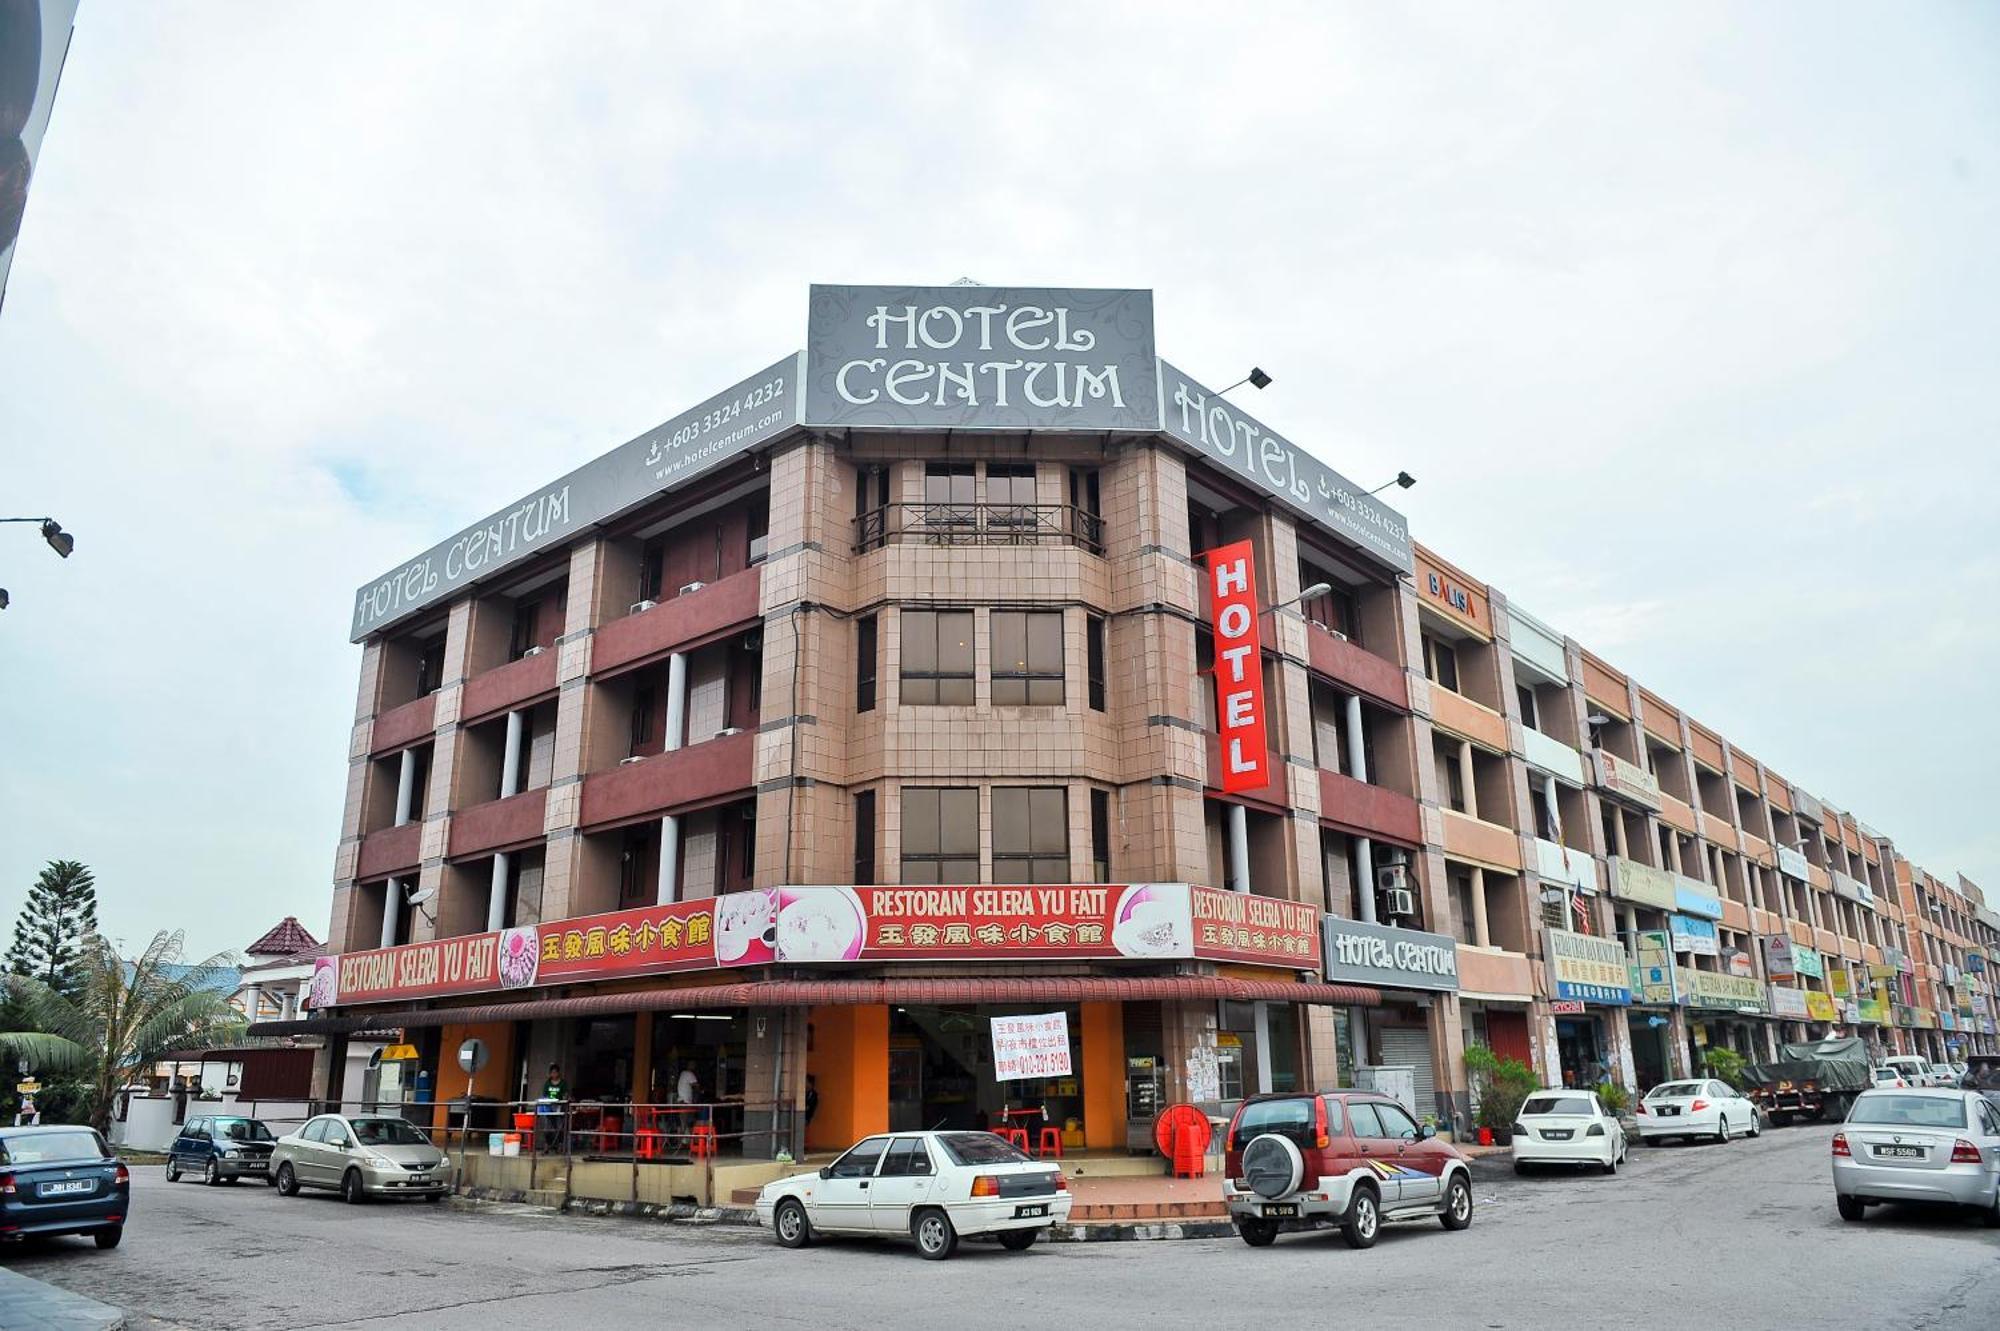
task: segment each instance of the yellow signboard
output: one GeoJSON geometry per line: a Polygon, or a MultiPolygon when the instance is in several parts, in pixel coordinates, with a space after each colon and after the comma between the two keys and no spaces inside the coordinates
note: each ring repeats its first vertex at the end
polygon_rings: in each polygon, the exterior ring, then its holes
{"type": "Polygon", "coordinates": [[[1839,1020],[1837,1008],[1831,995],[1821,992],[1808,990],[1805,994],[1808,1015],[1813,1021],[1834,1022],[1839,1020]]]}

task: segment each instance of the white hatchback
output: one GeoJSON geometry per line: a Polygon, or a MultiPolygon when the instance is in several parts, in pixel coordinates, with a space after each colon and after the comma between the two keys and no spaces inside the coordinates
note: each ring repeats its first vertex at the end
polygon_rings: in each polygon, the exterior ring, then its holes
{"type": "Polygon", "coordinates": [[[1053,1162],[1037,1162],[990,1132],[950,1131],[885,1134],[863,1139],[827,1167],[767,1183],[754,1203],[759,1224],[770,1228],[783,1247],[802,1248],[820,1234],[912,1237],[923,1257],[936,1260],[951,1256],[961,1238],[993,1237],[1012,1252],[1026,1249],[1044,1229],[1067,1220],[1072,1201],[1064,1175],[1053,1162]]]}
{"type": "Polygon", "coordinates": [[[1512,1148],[1516,1173],[1524,1173],[1531,1163],[1594,1165],[1609,1175],[1626,1158],[1627,1144],[1624,1129],[1616,1117],[1607,1113],[1594,1092],[1586,1090],[1548,1090],[1531,1095],[1524,1103],[1513,1126],[1512,1148]]]}
{"type": "Polygon", "coordinates": [[[1725,1083],[1711,1078],[1663,1083],[1649,1091],[1638,1104],[1635,1116],[1641,1140],[1648,1144],[1675,1137],[1686,1139],[1703,1138],[1723,1143],[1737,1136],[1758,1137],[1762,1127],[1756,1106],[1725,1083]]]}

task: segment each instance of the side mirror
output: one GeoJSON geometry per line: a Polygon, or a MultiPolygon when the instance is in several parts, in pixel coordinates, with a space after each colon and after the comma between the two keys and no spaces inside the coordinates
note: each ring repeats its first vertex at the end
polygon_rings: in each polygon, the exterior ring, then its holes
{"type": "Polygon", "coordinates": [[[823,1166],[817,1171],[818,1175],[822,1180],[831,1179],[833,1174],[831,1165],[823,1166]]]}
{"type": "Polygon", "coordinates": [[[1436,1127],[1432,1124],[1428,1122],[1420,1125],[1418,1135],[1419,1140],[1427,1140],[1436,1137],[1436,1127]]]}

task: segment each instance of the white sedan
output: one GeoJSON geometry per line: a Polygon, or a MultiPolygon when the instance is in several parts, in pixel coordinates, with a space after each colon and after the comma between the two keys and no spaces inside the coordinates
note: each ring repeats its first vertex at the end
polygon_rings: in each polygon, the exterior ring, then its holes
{"type": "Polygon", "coordinates": [[[868,1137],[822,1169],[777,1180],[763,1187],[754,1206],[759,1224],[771,1228],[779,1243],[791,1249],[806,1246],[817,1235],[890,1235],[911,1237],[924,1257],[938,1261],[952,1255],[960,1238],[994,1237],[1011,1252],[1026,1249],[1044,1229],[1067,1220],[1072,1200],[1065,1177],[1053,1162],[1037,1162],[990,1132],[950,1131],[890,1134],[868,1137]]]}
{"type": "Polygon", "coordinates": [[[1593,1165],[1610,1175],[1628,1154],[1625,1132],[1617,1117],[1606,1113],[1594,1092],[1586,1090],[1550,1090],[1531,1095],[1523,1104],[1514,1122],[1512,1148],[1516,1173],[1524,1173],[1531,1163],[1593,1165]]]}
{"type": "Polygon", "coordinates": [[[1757,1107],[1725,1083],[1711,1078],[1663,1083],[1649,1091],[1638,1105],[1635,1114],[1641,1140],[1650,1144],[1672,1137],[1709,1139],[1723,1143],[1736,1136],[1756,1137],[1762,1129],[1757,1107]]]}

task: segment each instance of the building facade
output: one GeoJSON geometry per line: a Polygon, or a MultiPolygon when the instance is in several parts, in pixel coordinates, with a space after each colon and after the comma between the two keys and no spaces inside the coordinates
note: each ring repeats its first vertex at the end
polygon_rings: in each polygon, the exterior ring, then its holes
{"type": "Polygon", "coordinates": [[[807,349],[408,562],[357,594],[360,679],[327,947],[306,1017],[263,1029],[328,1034],[331,1068],[348,1033],[397,1028],[441,1086],[459,1041],[477,1035],[493,1053],[472,1094],[532,1101],[553,1063],[581,1100],[651,1106],[695,1083],[742,1153],[831,1148],[887,1127],[996,1125],[1031,1106],[1075,1147],[1118,1149],[1143,1141],[1157,1106],[1361,1079],[1392,1087],[1447,1127],[1470,1126],[1469,1043],[1522,1059],[1545,1081],[1651,1085],[1722,1045],[1751,1055],[1835,1025],[1937,1055],[1995,1047],[1986,965],[1997,934],[1977,887],[1917,870],[1888,840],[1778,774],[1407,534],[1399,516],[1153,353],[1150,293],[815,287],[807,349]],[[1027,1075],[998,1049],[996,1017],[1061,1013],[1056,1045],[1027,1075]]]}

